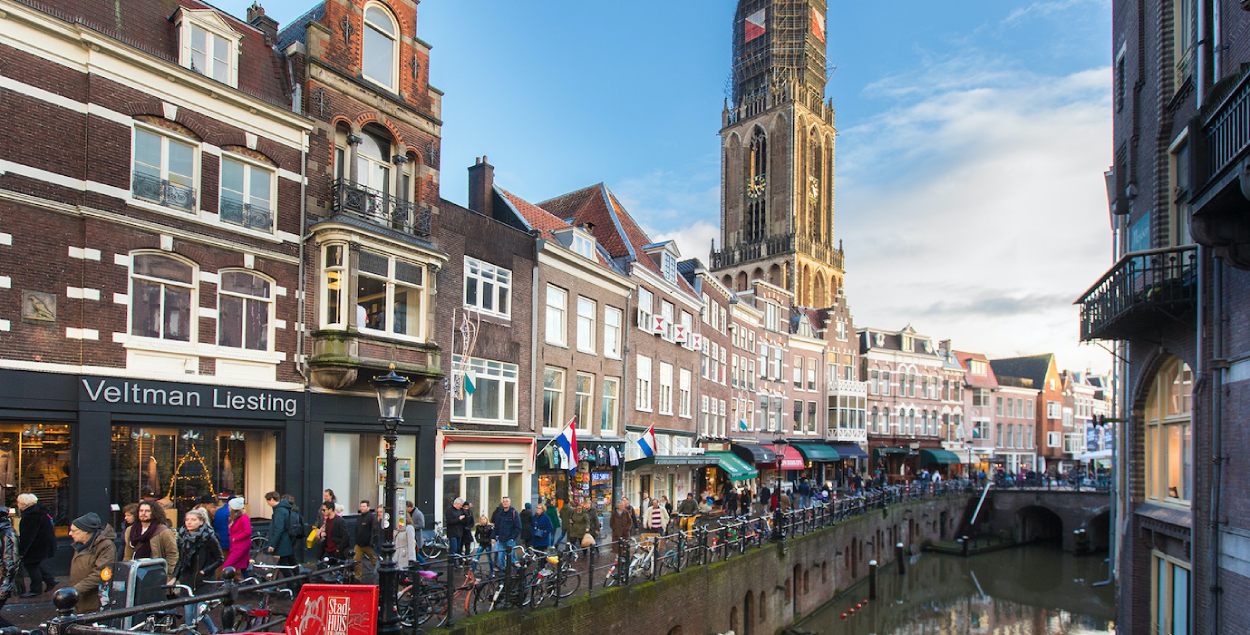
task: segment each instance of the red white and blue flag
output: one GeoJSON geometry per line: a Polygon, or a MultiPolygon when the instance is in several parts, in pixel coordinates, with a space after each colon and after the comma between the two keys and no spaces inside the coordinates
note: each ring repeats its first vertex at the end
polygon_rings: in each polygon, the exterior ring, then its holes
{"type": "Polygon", "coordinates": [[[636,442],[640,447],[644,457],[651,457],[655,456],[657,446],[654,431],[654,427],[652,424],[642,435],[636,442]]]}
{"type": "Polygon", "coordinates": [[[747,43],[765,34],[766,30],[766,9],[762,8],[747,16],[744,21],[744,43],[747,43]]]}
{"type": "Polygon", "coordinates": [[[811,31],[822,42],[826,42],[826,18],[814,7],[810,9],[811,19],[811,31]]]}
{"type": "Polygon", "coordinates": [[[574,417],[554,440],[561,453],[561,468],[568,470],[576,470],[578,462],[578,451],[576,435],[576,417],[574,417]]]}

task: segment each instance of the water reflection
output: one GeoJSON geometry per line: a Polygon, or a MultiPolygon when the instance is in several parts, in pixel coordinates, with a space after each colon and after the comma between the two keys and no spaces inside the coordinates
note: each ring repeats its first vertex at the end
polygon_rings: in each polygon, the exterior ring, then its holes
{"type": "Polygon", "coordinates": [[[797,630],[823,634],[874,635],[1097,635],[1114,633],[1114,591],[1111,586],[1093,587],[1092,583],[1107,577],[1103,556],[1076,557],[1049,546],[1029,546],[968,558],[925,553],[909,562],[905,576],[898,575],[894,565],[882,567],[878,575],[878,601],[867,602],[868,584],[859,584],[796,626],[797,630]]]}

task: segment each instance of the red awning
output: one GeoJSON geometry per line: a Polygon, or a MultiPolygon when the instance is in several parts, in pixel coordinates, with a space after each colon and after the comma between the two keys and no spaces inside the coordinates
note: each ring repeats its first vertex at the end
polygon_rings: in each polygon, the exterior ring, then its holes
{"type": "Polygon", "coordinates": [[[790,445],[784,445],[781,462],[781,470],[803,470],[806,466],[804,458],[796,448],[790,445]]]}

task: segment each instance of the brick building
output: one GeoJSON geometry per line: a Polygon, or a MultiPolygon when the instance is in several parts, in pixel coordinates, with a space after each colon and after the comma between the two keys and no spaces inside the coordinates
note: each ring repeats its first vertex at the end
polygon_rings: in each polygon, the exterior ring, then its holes
{"type": "Polygon", "coordinates": [[[1250,506],[1243,490],[1250,439],[1242,422],[1250,399],[1246,298],[1250,296],[1250,226],[1250,178],[1245,167],[1250,147],[1250,72],[1250,12],[1245,1],[1213,0],[1206,2],[1113,3],[1112,30],[1114,163],[1106,174],[1116,261],[1080,298],[1082,340],[1115,340],[1118,357],[1118,410],[1115,533],[1121,537],[1114,564],[1120,592],[1117,627],[1129,631],[1236,633],[1250,620],[1250,506]]]}
{"type": "Polygon", "coordinates": [[[984,471],[989,475],[993,470],[991,463],[994,456],[997,440],[994,435],[996,415],[994,403],[998,403],[998,414],[1001,415],[1002,408],[999,395],[1000,385],[987,358],[983,353],[955,351],[955,355],[965,371],[964,390],[965,425],[961,427],[957,436],[964,442],[962,457],[973,471],[984,471]]]}
{"type": "Polygon", "coordinates": [[[246,497],[256,517],[269,515],[261,495],[277,486],[298,484],[311,418],[298,363],[302,172],[312,121],[291,112],[283,61],[264,30],[197,2],[134,1],[121,14],[102,4],[54,0],[37,4],[5,3],[0,38],[0,106],[9,140],[0,148],[0,329],[0,400],[6,404],[0,427],[6,446],[24,458],[3,493],[8,507],[19,492],[34,491],[62,528],[76,515],[151,496],[170,502],[178,518],[202,495],[229,492],[246,497]]]}
{"type": "Polygon", "coordinates": [[[833,305],[827,309],[816,311],[824,325],[825,353],[825,389],[827,393],[827,421],[825,437],[838,453],[843,476],[849,468],[862,473],[867,467],[868,385],[863,376],[853,318],[844,291],[839,291],[835,296],[833,305]]]}
{"type": "MultiPolygon", "coordinates": [[[[1054,354],[1048,354],[990,360],[991,365],[1001,385],[1032,389],[1038,391],[1033,410],[1027,413],[1034,425],[1033,434],[1036,462],[1027,468],[1057,476],[1070,464],[1070,455],[1065,452],[1063,438],[1064,432],[1062,411],[1063,403],[1063,389],[1054,354]],[[1065,459],[1069,460],[1069,464],[1065,465],[1065,459]]],[[[1023,418],[1016,421],[1004,421],[1004,432],[1011,434],[1019,432],[1019,427],[1026,422],[1023,418]]],[[[1015,436],[1006,447],[1018,450],[1024,447],[1015,436]]]]}

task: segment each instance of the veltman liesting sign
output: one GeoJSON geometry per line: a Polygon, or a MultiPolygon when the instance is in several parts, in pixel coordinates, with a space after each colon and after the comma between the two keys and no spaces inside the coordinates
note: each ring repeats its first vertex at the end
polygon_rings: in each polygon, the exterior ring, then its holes
{"type": "Polygon", "coordinates": [[[83,378],[81,382],[88,402],[163,407],[212,408],[220,410],[281,413],[289,418],[297,415],[298,399],[265,391],[242,390],[225,387],[172,387],[149,384],[142,382],[83,378]]]}

